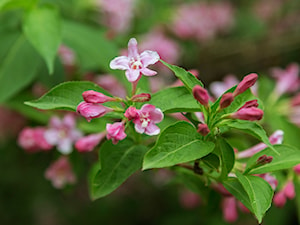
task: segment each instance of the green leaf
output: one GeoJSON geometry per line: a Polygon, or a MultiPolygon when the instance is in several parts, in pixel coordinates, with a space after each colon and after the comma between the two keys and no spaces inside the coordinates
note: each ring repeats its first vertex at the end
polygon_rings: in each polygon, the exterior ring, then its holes
{"type": "Polygon", "coordinates": [[[68,110],[75,111],[78,104],[83,101],[82,94],[85,91],[89,90],[93,90],[109,95],[107,92],[94,83],[86,81],[71,81],[69,82],[61,83],[53,88],[48,92],[38,99],[37,100],[29,101],[25,102],[27,105],[41,109],[47,110],[52,109],[63,109],[68,110]]]}
{"type": "Polygon", "coordinates": [[[196,100],[193,97],[188,91],[185,87],[174,87],[172,88],[168,88],[160,91],[154,94],[149,102],[149,104],[155,105],[156,107],[161,109],[162,111],[166,113],[179,112],[191,112],[200,111],[200,107],[196,100]]]}
{"type": "Polygon", "coordinates": [[[38,0],[25,0],[27,1],[21,0],[0,0],[0,10],[4,10],[17,9],[22,8],[26,9],[31,7],[36,4],[38,0]]]}
{"type": "Polygon", "coordinates": [[[221,162],[222,169],[221,176],[222,179],[225,179],[232,169],[234,165],[235,161],[235,157],[233,148],[228,144],[226,140],[222,138],[220,138],[217,140],[217,144],[220,150],[221,162]]]}
{"type": "Polygon", "coordinates": [[[255,164],[257,159],[261,156],[263,155],[272,156],[273,158],[272,162],[255,168],[249,171],[250,174],[258,174],[277,171],[278,170],[288,169],[298,164],[300,164],[300,150],[294,147],[287,145],[275,145],[273,146],[280,155],[274,153],[273,149],[267,148],[265,149],[252,156],[248,161],[247,164],[246,171],[255,164]]]}
{"type": "Polygon", "coordinates": [[[218,156],[212,153],[208,154],[208,155],[203,157],[201,160],[201,161],[211,168],[218,170],[220,165],[220,160],[218,156]]]}
{"type": "Polygon", "coordinates": [[[19,35],[7,50],[6,54],[4,58],[0,63],[0,102],[4,102],[30,83],[36,76],[38,71],[42,64],[41,58],[40,57],[26,40],[23,35],[19,35]]]}
{"type": "Polygon", "coordinates": [[[109,194],[119,187],[121,184],[135,172],[141,168],[143,156],[147,149],[145,146],[138,145],[134,145],[132,141],[128,140],[120,141],[117,145],[113,145],[111,141],[107,141],[101,146],[100,153],[101,170],[97,173],[93,180],[91,191],[91,195],[94,200],[105,196],[109,194]]]}
{"type": "Polygon", "coordinates": [[[42,5],[44,6],[37,7],[30,10],[28,12],[24,19],[23,24],[23,30],[26,36],[31,43],[44,59],[45,60],[50,74],[52,74],[54,69],[54,60],[61,41],[61,31],[60,16],[58,11],[55,7],[48,5],[42,5]]]}
{"type": "Polygon", "coordinates": [[[160,168],[172,166],[181,163],[192,161],[207,155],[214,150],[214,144],[211,142],[205,142],[201,140],[201,136],[196,130],[194,126],[184,121],[182,121],[170,126],[165,129],[160,135],[154,147],[148,151],[145,156],[143,166],[143,170],[151,168],[160,168]]]}
{"type": "Polygon", "coordinates": [[[258,220],[260,224],[265,213],[270,207],[271,205],[274,192],[270,185],[264,179],[257,176],[245,175],[240,174],[242,173],[236,172],[237,177],[247,194],[249,198],[253,212],[258,220]]]}
{"type": "Polygon", "coordinates": [[[258,124],[252,121],[240,120],[233,120],[227,123],[226,122],[226,126],[240,130],[242,130],[247,133],[255,137],[266,144],[268,146],[277,154],[278,154],[271,143],[270,142],[268,137],[264,129],[258,124]]]}
{"type": "Polygon", "coordinates": [[[177,66],[173,65],[167,63],[162,60],[160,60],[161,62],[171,70],[172,70],[177,78],[181,80],[187,89],[191,92],[192,92],[192,90],[195,85],[199,85],[203,87],[203,85],[201,81],[197,79],[194,75],[182,68],[177,66]]]}
{"type": "Polygon", "coordinates": [[[244,206],[248,208],[252,213],[253,211],[253,209],[252,209],[250,200],[246,192],[241,184],[237,178],[230,178],[228,179],[222,183],[227,190],[233,195],[241,202],[242,202],[244,206]]]}

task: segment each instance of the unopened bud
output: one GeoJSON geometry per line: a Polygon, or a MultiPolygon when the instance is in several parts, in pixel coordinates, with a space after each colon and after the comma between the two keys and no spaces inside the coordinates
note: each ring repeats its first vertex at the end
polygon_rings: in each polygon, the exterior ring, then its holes
{"type": "Polygon", "coordinates": [[[209,98],[209,96],[207,90],[199,85],[197,85],[193,88],[192,92],[193,90],[193,95],[196,100],[201,104],[205,106],[208,106],[209,98]]]}
{"type": "Polygon", "coordinates": [[[202,123],[198,124],[198,127],[197,132],[201,134],[202,136],[206,136],[210,131],[210,130],[207,125],[208,124],[200,124],[202,123]]]}
{"type": "Polygon", "coordinates": [[[251,100],[246,102],[240,109],[239,107],[239,110],[244,108],[248,108],[253,107],[257,108],[258,106],[257,100],[255,99],[256,100],[251,100]]]}
{"type": "Polygon", "coordinates": [[[150,101],[151,99],[151,95],[147,93],[140,93],[142,94],[134,95],[131,99],[131,101],[136,102],[143,102],[150,101]]]}
{"type": "Polygon", "coordinates": [[[87,91],[86,91],[82,93],[83,98],[86,102],[91,103],[104,103],[110,101],[114,101],[115,99],[111,97],[105,95],[99,92],[91,90],[87,91]]]}
{"type": "Polygon", "coordinates": [[[263,155],[259,157],[256,162],[257,165],[264,165],[272,162],[273,158],[272,156],[263,155]]]}
{"type": "Polygon", "coordinates": [[[253,107],[249,107],[251,108],[242,108],[236,112],[231,114],[230,117],[234,119],[248,120],[250,121],[261,120],[263,116],[264,112],[260,109],[253,107]]]}
{"type": "Polygon", "coordinates": [[[81,115],[87,119],[87,121],[90,121],[91,119],[100,117],[105,115],[108,112],[113,110],[111,109],[106,107],[100,104],[89,103],[85,102],[82,102],[77,106],[77,110],[76,111],[81,115]]]}
{"type": "Polygon", "coordinates": [[[231,93],[227,93],[225,94],[221,97],[220,104],[220,109],[223,109],[229,106],[231,106],[229,105],[233,102],[234,98],[233,94],[231,93]]]}
{"type": "Polygon", "coordinates": [[[136,118],[138,115],[137,109],[135,107],[131,106],[126,110],[126,112],[124,114],[125,117],[129,119],[127,120],[132,120],[136,118]]]}
{"type": "Polygon", "coordinates": [[[254,85],[258,78],[258,75],[254,73],[252,73],[248,75],[243,78],[243,79],[238,85],[235,90],[233,94],[235,95],[233,96],[236,96],[246,91],[246,90],[254,85]]]}

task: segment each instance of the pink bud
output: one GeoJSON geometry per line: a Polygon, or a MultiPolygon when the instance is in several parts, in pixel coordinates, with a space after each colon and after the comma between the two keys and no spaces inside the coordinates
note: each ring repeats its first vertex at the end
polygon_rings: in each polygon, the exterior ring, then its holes
{"type": "Polygon", "coordinates": [[[198,128],[197,132],[201,134],[202,136],[206,136],[210,131],[207,125],[208,124],[200,124],[202,123],[198,124],[198,128]]]}
{"type": "Polygon", "coordinates": [[[300,93],[298,94],[291,99],[291,106],[300,106],[300,93]]]}
{"type": "Polygon", "coordinates": [[[283,189],[283,191],[285,195],[288,199],[292,199],[296,196],[295,189],[293,182],[290,179],[286,184],[283,189]]]}
{"type": "Polygon", "coordinates": [[[233,102],[234,98],[233,94],[231,93],[227,93],[225,94],[221,97],[220,104],[220,109],[223,109],[229,106],[231,106],[229,105],[233,102]]]}
{"type": "Polygon", "coordinates": [[[273,158],[272,156],[263,155],[259,157],[256,162],[257,165],[264,165],[272,162],[273,158]]]}
{"type": "Polygon", "coordinates": [[[187,209],[191,209],[195,208],[199,205],[200,201],[200,196],[190,191],[185,190],[185,191],[180,194],[180,202],[183,207],[187,209]]]}
{"type": "Polygon", "coordinates": [[[242,81],[239,83],[234,92],[233,95],[236,96],[246,91],[246,90],[254,85],[258,78],[258,75],[254,73],[252,73],[244,77],[242,81]]]}
{"type": "Polygon", "coordinates": [[[115,144],[119,143],[117,142],[124,139],[125,139],[127,135],[126,135],[125,131],[125,127],[123,122],[117,122],[113,124],[106,124],[107,135],[106,136],[108,140],[112,139],[112,143],[115,144]]]}
{"type": "Polygon", "coordinates": [[[209,96],[207,90],[200,86],[201,85],[196,85],[193,89],[193,95],[196,100],[201,104],[205,106],[208,106],[209,98],[209,96]]]}
{"type": "Polygon", "coordinates": [[[103,133],[100,133],[96,134],[91,134],[87,136],[81,138],[75,143],[75,147],[78,151],[79,152],[89,152],[93,150],[100,142],[105,136],[105,134],[103,133]]]}
{"type": "Polygon", "coordinates": [[[258,106],[257,100],[255,99],[256,100],[251,100],[246,102],[240,109],[239,107],[239,110],[243,108],[248,108],[253,107],[257,108],[258,106]]]}
{"type": "Polygon", "coordinates": [[[136,118],[137,116],[138,118],[138,111],[135,107],[131,106],[126,110],[126,112],[124,114],[125,117],[129,119],[127,120],[132,120],[136,118]]]}
{"type": "Polygon", "coordinates": [[[281,130],[276,130],[269,138],[271,144],[273,145],[278,144],[282,144],[284,132],[281,130]]]}
{"type": "Polygon", "coordinates": [[[248,120],[250,121],[261,120],[263,116],[264,112],[260,109],[253,107],[249,107],[251,108],[243,108],[234,113],[232,113],[230,117],[234,119],[248,120]]]}
{"type": "Polygon", "coordinates": [[[77,107],[77,112],[84,117],[89,121],[94,118],[96,118],[104,116],[107,112],[111,111],[111,109],[104,106],[100,104],[89,103],[85,102],[81,102],[77,107]]]}
{"type": "Polygon", "coordinates": [[[136,102],[143,102],[150,101],[151,99],[151,95],[147,93],[140,93],[142,94],[134,95],[131,99],[131,101],[136,102]]]}
{"type": "Polygon", "coordinates": [[[276,206],[280,208],[281,208],[285,205],[286,201],[286,197],[283,191],[280,191],[276,193],[275,194],[273,198],[273,202],[275,205],[276,206]]]}
{"type": "Polygon", "coordinates": [[[300,174],[300,164],[297,165],[293,167],[295,173],[299,176],[300,174]]]}
{"type": "Polygon", "coordinates": [[[231,223],[235,222],[238,218],[238,214],[236,204],[236,199],[233,197],[225,197],[222,202],[222,205],[223,217],[225,221],[231,223]]]}
{"type": "Polygon", "coordinates": [[[105,95],[99,92],[91,90],[87,91],[86,91],[82,93],[83,98],[86,102],[91,103],[104,103],[110,101],[114,101],[115,99],[111,97],[105,95]]]}

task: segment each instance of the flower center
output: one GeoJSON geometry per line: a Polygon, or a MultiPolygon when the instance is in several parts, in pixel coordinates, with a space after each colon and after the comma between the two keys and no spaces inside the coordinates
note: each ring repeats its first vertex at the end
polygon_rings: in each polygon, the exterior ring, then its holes
{"type": "Polygon", "coordinates": [[[140,60],[138,60],[132,59],[130,63],[131,64],[131,68],[135,70],[138,69],[142,69],[142,65],[143,65],[140,60]]]}
{"type": "Polygon", "coordinates": [[[146,128],[150,122],[149,113],[145,113],[144,115],[143,112],[140,116],[141,126],[144,128],[146,128]]]}

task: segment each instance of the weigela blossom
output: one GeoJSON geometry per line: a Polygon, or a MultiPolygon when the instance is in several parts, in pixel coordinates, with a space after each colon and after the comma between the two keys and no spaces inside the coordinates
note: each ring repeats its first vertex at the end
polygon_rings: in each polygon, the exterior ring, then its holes
{"type": "Polygon", "coordinates": [[[248,89],[254,85],[258,78],[258,75],[255,73],[251,73],[244,77],[242,81],[238,84],[233,94],[235,96],[236,96],[244,92],[248,89]]]}
{"type": "Polygon", "coordinates": [[[76,182],[76,178],[71,167],[71,165],[67,157],[65,156],[61,156],[58,160],[52,163],[47,169],[45,173],[45,178],[51,181],[53,186],[58,189],[64,188],[63,187],[67,184],[72,184],[76,182]]]}
{"type": "Polygon", "coordinates": [[[156,135],[160,133],[160,128],[154,124],[161,122],[163,119],[163,114],[161,110],[157,108],[153,105],[148,104],[144,104],[140,110],[137,110],[137,115],[133,122],[135,124],[135,128],[136,132],[140,133],[144,133],[148,135],[156,135]]]}
{"type": "Polygon", "coordinates": [[[93,150],[100,142],[105,137],[105,133],[95,133],[97,134],[92,134],[82,137],[76,141],[75,146],[75,147],[78,151],[79,152],[89,152],[93,150]]]}
{"type": "Polygon", "coordinates": [[[67,154],[71,153],[73,149],[72,147],[73,143],[77,141],[81,136],[82,138],[82,132],[76,128],[75,119],[73,115],[72,114],[68,114],[62,119],[61,119],[57,117],[53,117],[50,119],[49,128],[45,131],[44,136],[47,142],[52,145],[57,146],[57,150],[63,154],[67,154]]]}
{"type": "Polygon", "coordinates": [[[157,52],[148,50],[144,51],[140,54],[138,53],[138,49],[137,42],[135,38],[131,38],[129,41],[128,46],[128,56],[120,56],[113,59],[110,63],[110,68],[115,69],[126,70],[125,74],[129,82],[134,82],[138,80],[142,74],[147,76],[151,76],[156,75],[157,72],[149,69],[147,67],[152,64],[155,64],[160,58],[157,52]]]}
{"type": "Polygon", "coordinates": [[[83,101],[78,105],[76,110],[77,112],[78,113],[87,119],[88,122],[92,120],[90,119],[98,118],[104,116],[106,113],[111,111],[111,109],[100,104],[90,103],[83,101]]]}
{"type": "Polygon", "coordinates": [[[205,106],[208,106],[209,100],[209,95],[207,90],[199,85],[196,85],[193,89],[192,91],[193,93],[194,98],[201,104],[205,106]]]}
{"type": "Polygon", "coordinates": [[[104,103],[110,101],[115,101],[115,99],[111,97],[107,96],[102,93],[96,91],[90,90],[88,91],[86,91],[82,93],[83,98],[85,102],[90,103],[104,103]]]}
{"type": "Polygon", "coordinates": [[[125,139],[127,135],[126,135],[125,131],[125,127],[123,122],[116,122],[112,124],[106,124],[106,128],[107,134],[106,136],[108,140],[112,139],[112,143],[115,144],[119,143],[117,142],[124,139],[125,139]]]}

